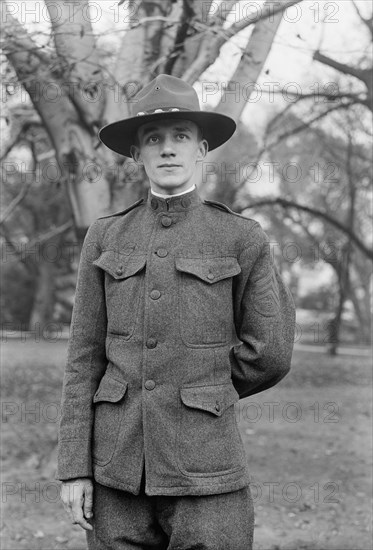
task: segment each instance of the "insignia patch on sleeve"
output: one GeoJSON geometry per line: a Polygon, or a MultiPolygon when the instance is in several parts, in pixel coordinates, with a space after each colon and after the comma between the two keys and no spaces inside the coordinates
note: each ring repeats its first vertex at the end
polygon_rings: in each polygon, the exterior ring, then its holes
{"type": "Polygon", "coordinates": [[[256,281],[250,293],[250,301],[254,310],[258,313],[264,316],[269,317],[275,316],[280,311],[280,304],[279,291],[275,273],[273,270],[264,277],[256,281]]]}

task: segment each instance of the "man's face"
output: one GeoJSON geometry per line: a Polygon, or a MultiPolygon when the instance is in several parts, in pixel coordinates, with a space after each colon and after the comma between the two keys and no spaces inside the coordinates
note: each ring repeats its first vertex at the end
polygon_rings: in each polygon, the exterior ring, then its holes
{"type": "Polygon", "coordinates": [[[143,164],[153,190],[165,194],[174,194],[182,192],[194,183],[197,162],[204,158],[208,149],[207,141],[201,138],[198,127],[194,122],[186,120],[165,119],[158,122],[152,122],[142,125],[138,131],[138,144],[132,146],[131,152],[135,161],[139,164],[143,164]]]}

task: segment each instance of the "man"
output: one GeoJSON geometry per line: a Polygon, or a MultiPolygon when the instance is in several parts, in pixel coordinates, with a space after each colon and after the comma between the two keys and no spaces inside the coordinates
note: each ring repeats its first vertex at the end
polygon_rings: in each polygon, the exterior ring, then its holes
{"type": "Polygon", "coordinates": [[[267,389],[281,380],[290,368],[295,306],[272,261],[268,239],[257,222],[239,215],[219,203],[201,200],[195,185],[198,165],[209,151],[228,141],[235,129],[235,122],[225,115],[201,111],[195,89],[176,77],[160,75],[141,90],[132,104],[132,117],[104,127],[99,136],[105,145],[143,165],[151,186],[147,196],[123,211],[97,220],[89,229],[82,250],[63,393],[62,419],[60,428],[58,478],[63,481],[62,499],[74,522],[86,529],[89,549],[170,549],[248,550],[252,547],[253,513],[244,449],[236,423],[234,405],[239,399],[267,389]]]}

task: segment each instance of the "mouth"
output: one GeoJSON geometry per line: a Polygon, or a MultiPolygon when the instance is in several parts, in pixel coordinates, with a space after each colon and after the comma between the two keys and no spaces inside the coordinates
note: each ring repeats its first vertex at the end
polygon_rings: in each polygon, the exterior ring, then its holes
{"type": "Polygon", "coordinates": [[[170,163],[164,163],[164,164],[157,166],[160,168],[176,168],[181,167],[181,165],[170,163]]]}

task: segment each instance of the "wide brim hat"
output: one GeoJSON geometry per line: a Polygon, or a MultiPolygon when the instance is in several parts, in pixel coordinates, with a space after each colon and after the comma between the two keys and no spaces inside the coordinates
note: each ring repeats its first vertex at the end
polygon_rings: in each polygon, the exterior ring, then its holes
{"type": "Polygon", "coordinates": [[[236,128],[236,122],[231,118],[223,114],[207,111],[201,111],[197,94],[193,87],[181,79],[169,75],[161,74],[144,87],[129,103],[130,107],[131,117],[104,126],[99,132],[99,138],[110,149],[122,155],[131,157],[130,149],[135,142],[136,132],[140,126],[147,123],[164,119],[183,119],[191,121],[198,125],[202,131],[203,137],[208,142],[210,151],[225,143],[233,134],[236,128]]]}

